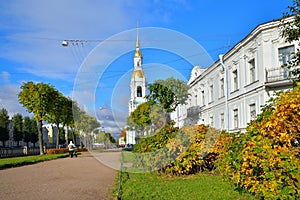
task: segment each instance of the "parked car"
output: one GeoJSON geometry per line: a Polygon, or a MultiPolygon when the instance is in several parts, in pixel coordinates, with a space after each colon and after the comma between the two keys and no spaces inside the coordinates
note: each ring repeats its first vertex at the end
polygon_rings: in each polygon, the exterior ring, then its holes
{"type": "Polygon", "coordinates": [[[124,148],[124,150],[131,151],[134,147],[134,145],[132,144],[126,144],[124,148]]]}

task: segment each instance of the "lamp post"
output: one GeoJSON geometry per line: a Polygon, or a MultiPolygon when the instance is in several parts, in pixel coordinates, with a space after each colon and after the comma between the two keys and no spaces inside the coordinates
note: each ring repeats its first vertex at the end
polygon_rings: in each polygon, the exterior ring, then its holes
{"type": "Polygon", "coordinates": [[[222,70],[223,70],[225,75],[224,78],[224,85],[225,101],[225,124],[226,132],[230,131],[229,130],[229,115],[228,98],[228,69],[223,62],[223,55],[221,55],[223,54],[219,55],[220,63],[222,66],[222,70]]]}

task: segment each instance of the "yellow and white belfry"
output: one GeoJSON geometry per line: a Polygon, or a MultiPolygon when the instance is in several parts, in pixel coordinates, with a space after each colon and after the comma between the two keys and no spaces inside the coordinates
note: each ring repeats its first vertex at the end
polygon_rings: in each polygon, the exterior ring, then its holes
{"type": "MultiPolygon", "coordinates": [[[[145,99],[146,93],[146,80],[145,75],[142,68],[142,63],[143,59],[142,55],[140,51],[140,47],[138,35],[138,27],[136,30],[136,49],[134,55],[134,69],[131,78],[130,85],[130,89],[131,91],[129,105],[129,115],[141,104],[145,102],[146,102],[146,97],[145,99]]],[[[133,129],[129,130],[127,128],[126,133],[126,143],[129,144],[136,144],[136,142],[137,130],[133,129]]]]}
{"type": "Polygon", "coordinates": [[[146,80],[145,75],[142,68],[142,59],[143,59],[142,55],[140,51],[140,47],[138,35],[138,27],[136,30],[136,50],[134,54],[134,70],[131,77],[130,86],[131,93],[130,97],[129,106],[129,114],[134,111],[137,107],[139,105],[145,102],[146,102],[145,96],[146,94],[146,80]]]}

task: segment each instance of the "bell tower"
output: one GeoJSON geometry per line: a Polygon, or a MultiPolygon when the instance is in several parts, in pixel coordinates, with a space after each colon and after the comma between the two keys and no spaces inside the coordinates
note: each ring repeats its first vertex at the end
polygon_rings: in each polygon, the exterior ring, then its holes
{"type": "Polygon", "coordinates": [[[146,80],[145,75],[142,69],[142,62],[143,58],[141,53],[140,51],[140,47],[138,31],[138,26],[136,29],[136,49],[134,55],[133,62],[134,60],[134,70],[131,77],[130,86],[131,94],[129,104],[129,114],[135,110],[140,104],[146,102],[145,96],[146,94],[146,80]]]}

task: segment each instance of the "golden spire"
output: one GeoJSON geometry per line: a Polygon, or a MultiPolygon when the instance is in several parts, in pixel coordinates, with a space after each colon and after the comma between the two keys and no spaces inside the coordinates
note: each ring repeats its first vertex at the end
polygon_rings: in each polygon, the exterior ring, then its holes
{"type": "Polygon", "coordinates": [[[140,46],[138,36],[138,23],[137,21],[136,30],[136,48],[139,48],[140,46]]]}
{"type": "Polygon", "coordinates": [[[134,55],[135,59],[137,57],[142,57],[142,55],[140,51],[140,47],[138,35],[138,24],[137,22],[136,33],[136,51],[134,55]]]}

